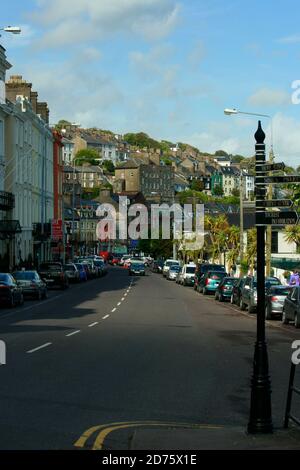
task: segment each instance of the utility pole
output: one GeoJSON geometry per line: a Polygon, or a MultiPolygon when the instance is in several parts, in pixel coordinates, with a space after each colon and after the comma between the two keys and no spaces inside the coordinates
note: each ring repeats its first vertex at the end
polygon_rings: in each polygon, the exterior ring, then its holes
{"type": "MultiPolygon", "coordinates": [[[[242,169],[240,172],[240,267],[244,256],[244,222],[243,215],[244,217],[243,210],[244,188],[243,183],[243,178],[242,169]]],[[[240,268],[240,277],[242,277],[242,272],[240,268]]]]}
{"type": "MultiPolygon", "coordinates": [[[[272,246],[272,226],[268,224],[267,228],[266,237],[266,276],[270,277],[271,273],[271,268],[272,246]]],[[[272,186],[270,183],[267,190],[267,198],[268,200],[272,200],[273,192],[272,186]]],[[[274,161],[274,157],[273,146],[272,146],[270,151],[269,158],[271,165],[274,161]]],[[[270,176],[273,175],[271,171],[270,176]]]]}

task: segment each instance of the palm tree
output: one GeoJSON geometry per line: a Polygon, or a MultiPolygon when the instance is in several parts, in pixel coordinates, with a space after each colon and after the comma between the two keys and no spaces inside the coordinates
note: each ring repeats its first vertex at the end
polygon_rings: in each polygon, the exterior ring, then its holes
{"type": "Polygon", "coordinates": [[[252,228],[247,231],[247,247],[246,251],[247,259],[251,272],[253,272],[257,256],[257,232],[256,228],[252,228]]]}
{"type": "Polygon", "coordinates": [[[300,226],[298,225],[289,225],[285,227],[284,233],[285,237],[284,237],[286,242],[289,244],[294,243],[297,245],[297,252],[299,252],[300,244],[300,226]]]}

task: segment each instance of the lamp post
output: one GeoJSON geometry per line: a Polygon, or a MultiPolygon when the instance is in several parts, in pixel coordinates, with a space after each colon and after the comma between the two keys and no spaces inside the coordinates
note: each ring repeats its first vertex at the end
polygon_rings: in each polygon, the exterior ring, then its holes
{"type": "MultiPolygon", "coordinates": [[[[248,426],[248,432],[253,434],[260,433],[273,433],[271,402],[271,385],[269,375],[267,345],[265,335],[265,230],[265,225],[257,225],[257,335],[255,347],[253,366],[253,374],[251,384],[251,397],[250,416],[248,426]]],[[[259,120],[257,131],[255,135],[256,143],[256,175],[259,171],[260,183],[265,175],[261,170],[261,165],[265,164],[265,134],[262,129],[261,124],[259,120]]],[[[257,216],[265,211],[263,203],[266,197],[266,185],[262,184],[258,186],[256,177],[256,224],[258,220],[257,216]]]]}
{"type": "MultiPolygon", "coordinates": [[[[271,115],[256,113],[241,111],[234,108],[227,108],[223,111],[225,115],[235,115],[240,114],[259,117],[262,117],[270,119],[270,134],[271,132],[270,140],[271,142],[269,156],[269,160],[272,164],[274,162],[273,139],[273,121],[271,115]]],[[[267,276],[270,276],[271,272],[272,236],[272,227],[268,225],[266,232],[266,272],[267,276]]],[[[243,256],[243,202],[244,201],[240,200],[240,214],[241,212],[240,221],[240,227],[241,231],[240,246],[241,260],[243,256]]],[[[267,196],[268,200],[271,200],[273,194],[272,185],[268,186],[267,196]]]]}
{"type": "MultiPolygon", "coordinates": [[[[0,28],[0,31],[3,31],[11,33],[16,35],[21,33],[21,28],[16,26],[6,26],[8,27],[0,28]]],[[[1,38],[1,33],[0,36],[1,38]]]]}

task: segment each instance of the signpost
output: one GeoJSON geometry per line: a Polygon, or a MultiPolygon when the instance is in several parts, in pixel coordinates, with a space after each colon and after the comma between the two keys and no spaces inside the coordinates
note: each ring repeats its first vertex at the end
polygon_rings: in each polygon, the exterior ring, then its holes
{"type": "Polygon", "coordinates": [[[289,225],[293,225],[297,224],[298,220],[298,214],[294,211],[273,211],[269,212],[261,212],[256,215],[256,226],[263,225],[261,226],[270,225],[279,225],[284,226],[289,225]]]}
{"type": "Polygon", "coordinates": [[[256,185],[257,184],[261,185],[270,184],[283,184],[296,183],[300,183],[300,175],[293,175],[277,176],[273,176],[265,177],[258,173],[256,185]]]}
{"type": "Polygon", "coordinates": [[[270,164],[257,165],[257,172],[264,172],[275,171],[284,170],[285,168],[285,163],[283,162],[280,163],[270,164]]]}
{"type": "Polygon", "coordinates": [[[273,208],[288,207],[292,207],[293,203],[292,200],[283,199],[281,200],[270,200],[260,201],[260,206],[267,208],[273,208]]]}

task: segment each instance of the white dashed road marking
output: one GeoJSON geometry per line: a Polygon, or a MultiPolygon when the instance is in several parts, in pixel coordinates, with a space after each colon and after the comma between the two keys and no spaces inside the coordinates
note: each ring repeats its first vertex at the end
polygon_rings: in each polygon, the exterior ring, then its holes
{"type": "Polygon", "coordinates": [[[105,315],[102,319],[104,320],[108,318],[110,315],[105,315]]]}
{"type": "Polygon", "coordinates": [[[43,348],[45,348],[51,345],[53,343],[49,342],[47,343],[46,343],[38,347],[31,350],[27,351],[28,354],[33,353],[43,348]]]}
{"type": "Polygon", "coordinates": [[[114,313],[116,310],[116,308],[113,308],[111,312],[114,313]]]}
{"type": "Polygon", "coordinates": [[[76,330],[76,331],[70,333],[65,336],[69,337],[72,336],[76,334],[80,333],[80,330],[76,330]]]}
{"type": "Polygon", "coordinates": [[[118,302],[117,306],[120,306],[121,304],[121,302],[118,302]]]}
{"type": "Polygon", "coordinates": [[[123,301],[125,300],[125,297],[124,297],[120,300],[123,301]]]}
{"type": "Polygon", "coordinates": [[[88,326],[88,327],[92,327],[96,326],[99,322],[96,322],[92,323],[89,325],[88,326]]]}

